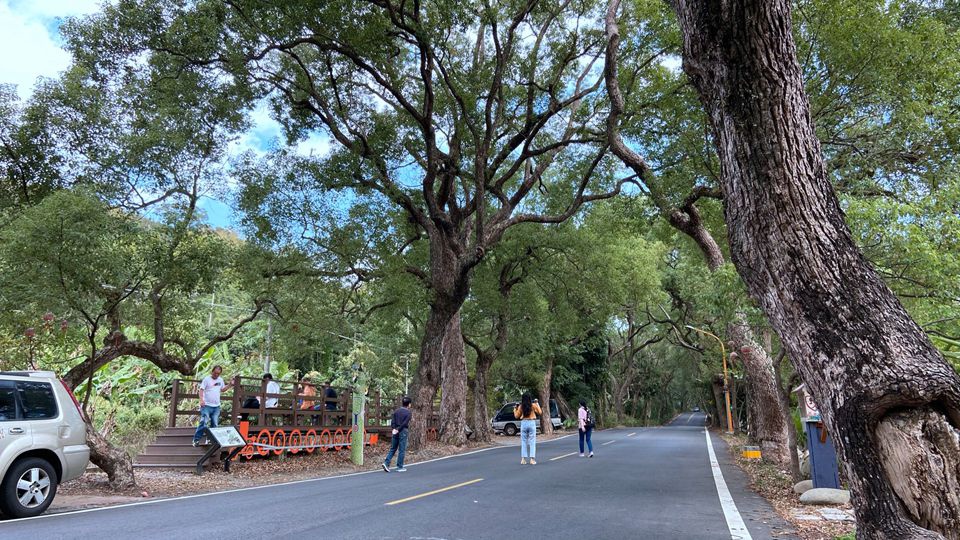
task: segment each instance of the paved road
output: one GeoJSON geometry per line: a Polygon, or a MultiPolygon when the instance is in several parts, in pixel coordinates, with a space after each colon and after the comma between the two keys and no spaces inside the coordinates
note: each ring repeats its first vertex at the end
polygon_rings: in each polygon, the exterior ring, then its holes
{"type": "MultiPolygon", "coordinates": [[[[221,538],[326,538],[390,540],[451,539],[728,539],[732,536],[723,510],[708,455],[703,413],[680,414],[668,427],[603,430],[593,435],[596,458],[578,458],[576,436],[541,443],[538,447],[538,466],[520,466],[518,447],[501,447],[436,461],[408,465],[408,472],[387,474],[383,471],[131,505],[0,523],[0,538],[166,538],[211,540],[221,538]]],[[[767,503],[745,488],[743,474],[729,462],[723,442],[713,436],[716,457],[739,512],[753,538],[792,538],[767,503]]]]}

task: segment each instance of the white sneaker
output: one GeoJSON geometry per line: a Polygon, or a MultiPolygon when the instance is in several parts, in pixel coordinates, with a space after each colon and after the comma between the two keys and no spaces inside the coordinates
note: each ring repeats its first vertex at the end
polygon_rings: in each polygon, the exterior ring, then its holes
{"type": "Polygon", "coordinates": [[[396,469],[396,472],[405,472],[408,470],[404,467],[396,469]]]}
{"type": "Polygon", "coordinates": [[[384,471],[385,472],[389,473],[390,471],[388,466],[384,463],[382,463],[381,466],[384,471]]]}
{"type": "Polygon", "coordinates": [[[585,455],[584,453],[580,453],[579,456],[580,457],[584,457],[585,455]]]}
{"type": "Polygon", "coordinates": [[[594,457],[594,453],[591,451],[589,454],[590,459],[591,458],[594,457]]]}

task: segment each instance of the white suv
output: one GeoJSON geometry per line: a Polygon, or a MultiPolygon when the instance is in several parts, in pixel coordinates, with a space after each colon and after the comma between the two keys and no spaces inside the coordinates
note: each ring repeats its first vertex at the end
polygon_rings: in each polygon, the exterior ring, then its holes
{"type": "Polygon", "coordinates": [[[84,473],[89,459],[89,449],[86,443],[85,425],[78,402],[66,386],[51,372],[0,372],[0,480],[0,511],[7,517],[28,517],[40,514],[48,508],[55,496],[59,483],[78,477],[84,473]]]}

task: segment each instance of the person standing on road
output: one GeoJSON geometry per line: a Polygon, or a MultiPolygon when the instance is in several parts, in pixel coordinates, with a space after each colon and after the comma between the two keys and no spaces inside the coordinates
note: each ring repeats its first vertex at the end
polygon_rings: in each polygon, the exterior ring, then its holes
{"type": "Polygon", "coordinates": [[[584,443],[585,439],[589,452],[589,458],[594,456],[593,448],[591,439],[592,431],[595,426],[595,422],[593,418],[592,412],[588,409],[584,400],[579,401],[580,406],[578,413],[579,437],[579,441],[580,457],[584,457],[584,443]]]}
{"type": "Polygon", "coordinates": [[[537,417],[541,415],[542,411],[538,403],[534,402],[529,393],[524,393],[520,404],[515,407],[514,414],[515,418],[520,419],[521,423],[520,435],[521,439],[521,465],[526,464],[527,457],[530,457],[530,465],[535,465],[537,417]]]}
{"type": "Polygon", "coordinates": [[[397,454],[397,472],[406,472],[404,465],[404,460],[408,435],[408,428],[412,413],[409,408],[412,402],[409,397],[402,398],[402,406],[394,411],[391,422],[392,431],[391,447],[382,466],[383,470],[388,473],[390,472],[390,464],[395,454],[397,454]]]}
{"type": "Polygon", "coordinates": [[[230,385],[225,383],[224,379],[221,378],[222,368],[220,365],[215,365],[212,370],[211,375],[206,377],[202,380],[198,390],[200,405],[200,417],[198,427],[194,436],[192,443],[194,447],[198,446],[205,429],[208,424],[212,427],[218,427],[221,402],[220,396],[221,392],[229,389],[230,385]]]}

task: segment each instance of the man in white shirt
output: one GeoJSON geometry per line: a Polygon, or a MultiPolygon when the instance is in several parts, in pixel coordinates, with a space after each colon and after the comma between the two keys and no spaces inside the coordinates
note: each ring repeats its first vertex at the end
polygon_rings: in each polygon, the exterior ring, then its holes
{"type": "Polygon", "coordinates": [[[212,427],[218,427],[221,402],[220,398],[221,392],[229,389],[230,385],[225,383],[224,379],[220,377],[222,370],[220,364],[213,367],[211,375],[204,378],[200,384],[198,391],[200,403],[200,418],[198,427],[193,440],[193,446],[198,446],[205,429],[208,424],[212,427]]]}
{"type": "Polygon", "coordinates": [[[265,408],[276,408],[278,405],[278,397],[269,397],[270,394],[280,394],[280,384],[273,380],[272,374],[268,373],[263,375],[263,380],[267,381],[265,393],[269,396],[265,398],[265,408]]]}

